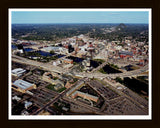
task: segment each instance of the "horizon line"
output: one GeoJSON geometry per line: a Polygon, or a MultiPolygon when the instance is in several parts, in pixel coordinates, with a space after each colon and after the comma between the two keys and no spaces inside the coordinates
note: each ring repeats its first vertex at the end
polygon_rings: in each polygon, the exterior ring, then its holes
{"type": "Polygon", "coordinates": [[[150,24],[148,23],[124,23],[120,22],[122,23],[11,23],[12,25],[15,24],[150,24]]]}

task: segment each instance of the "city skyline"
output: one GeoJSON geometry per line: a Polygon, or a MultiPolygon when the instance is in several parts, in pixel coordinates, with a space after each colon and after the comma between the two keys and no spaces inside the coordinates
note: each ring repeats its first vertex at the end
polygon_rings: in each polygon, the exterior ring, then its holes
{"type": "Polygon", "coordinates": [[[152,100],[152,91],[151,77],[152,79],[151,60],[152,47],[151,38],[151,9],[9,9],[9,55],[9,66],[11,70],[9,70],[9,100],[9,119],[54,119],[100,119],[104,120],[117,119],[134,119],[138,120],[151,119],[152,109],[151,98],[152,100]]]}
{"type": "Polygon", "coordinates": [[[149,12],[147,11],[65,11],[67,12],[63,11],[12,11],[12,24],[51,24],[51,23],[55,24],[60,23],[58,24],[69,23],[116,23],[141,24],[148,24],[149,22],[149,12]]]}

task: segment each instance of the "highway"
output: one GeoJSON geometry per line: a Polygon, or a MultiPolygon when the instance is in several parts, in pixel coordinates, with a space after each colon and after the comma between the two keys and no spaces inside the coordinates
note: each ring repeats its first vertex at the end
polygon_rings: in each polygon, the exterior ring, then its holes
{"type": "MultiPolygon", "coordinates": [[[[109,77],[113,78],[120,77],[128,77],[140,75],[142,73],[148,71],[148,65],[145,66],[139,69],[135,70],[122,73],[108,74],[96,73],[98,72],[92,73],[88,73],[84,72],[86,73],[80,72],[74,72],[75,76],[78,76],[84,78],[84,77],[89,78],[104,78],[109,77]]],[[[14,55],[12,55],[12,60],[17,62],[26,64],[31,65],[38,67],[40,67],[46,70],[47,70],[60,73],[64,73],[67,71],[62,68],[57,66],[54,66],[49,63],[43,63],[32,60],[25,58],[14,55]]],[[[38,114],[47,107],[49,106],[58,100],[59,98],[64,96],[65,94],[69,89],[66,89],[66,90],[57,95],[53,100],[49,102],[44,106],[40,108],[40,109],[33,113],[33,115],[37,115],[38,114]]],[[[81,103],[81,105],[87,107],[85,108],[90,108],[90,109],[95,110],[95,108],[92,108],[88,107],[88,106],[81,103]]],[[[102,65],[99,67],[97,68],[103,67],[107,62],[106,63],[102,65]]],[[[71,100],[67,98],[66,100],[71,100]]],[[[100,110],[99,113],[100,114],[101,114],[100,110]]],[[[79,102],[76,103],[80,104],[79,102]]]]}
{"type": "Polygon", "coordinates": [[[149,67],[148,69],[148,65],[145,66],[139,69],[135,70],[122,73],[107,74],[97,73],[82,73],[84,72],[75,73],[75,75],[81,77],[96,78],[104,78],[109,77],[113,78],[120,77],[130,77],[139,76],[144,72],[148,71],[149,67]]]}
{"type": "Polygon", "coordinates": [[[63,68],[57,66],[51,65],[53,64],[39,62],[25,58],[14,55],[12,55],[12,60],[17,62],[26,64],[31,65],[38,67],[40,67],[46,70],[47,70],[60,73],[64,73],[64,72],[63,68]]]}
{"type": "MultiPolygon", "coordinates": [[[[75,76],[81,77],[84,78],[82,77],[95,78],[104,78],[108,77],[112,78],[121,77],[132,77],[139,76],[144,72],[148,71],[149,67],[148,69],[148,65],[145,66],[139,69],[131,71],[120,73],[108,74],[96,73],[98,72],[94,73],[88,73],[84,72],[86,73],[80,72],[74,72],[75,76]]],[[[43,63],[32,60],[25,58],[14,55],[12,55],[12,60],[17,62],[26,64],[31,65],[38,67],[40,67],[46,70],[47,70],[59,73],[64,73],[68,71],[58,66],[55,66],[49,63],[43,63]]]]}

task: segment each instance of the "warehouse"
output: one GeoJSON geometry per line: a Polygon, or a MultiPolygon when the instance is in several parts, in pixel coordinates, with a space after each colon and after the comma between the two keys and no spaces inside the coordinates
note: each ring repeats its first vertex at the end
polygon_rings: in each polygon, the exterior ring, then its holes
{"type": "Polygon", "coordinates": [[[24,93],[27,93],[25,92],[32,89],[36,89],[36,85],[25,81],[20,79],[18,80],[17,80],[12,84],[12,88],[17,91],[24,93]]]}
{"type": "Polygon", "coordinates": [[[18,76],[20,76],[27,71],[21,68],[17,68],[13,70],[12,71],[12,75],[20,77],[18,76]]]}
{"type": "Polygon", "coordinates": [[[119,56],[122,58],[130,57],[128,58],[133,57],[133,53],[131,52],[125,51],[121,51],[120,53],[119,51],[119,56]]]}
{"type": "Polygon", "coordinates": [[[79,96],[85,99],[91,100],[95,102],[99,101],[98,100],[98,97],[88,94],[89,93],[84,93],[79,91],[75,91],[72,95],[72,98],[77,98],[75,97],[79,96]]]}

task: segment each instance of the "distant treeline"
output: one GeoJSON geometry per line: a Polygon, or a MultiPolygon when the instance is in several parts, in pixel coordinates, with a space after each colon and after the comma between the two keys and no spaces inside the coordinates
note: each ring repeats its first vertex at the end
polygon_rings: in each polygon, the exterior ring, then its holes
{"type": "Polygon", "coordinates": [[[127,36],[132,36],[133,38],[134,39],[138,41],[144,41],[148,42],[148,24],[12,24],[12,37],[17,39],[34,40],[42,40],[55,41],[62,38],[77,36],[81,34],[86,34],[92,38],[103,39],[107,39],[111,41],[113,40],[117,40],[121,41],[125,39],[123,38],[127,36]],[[114,30],[111,32],[106,32],[106,30],[114,30]]]}

